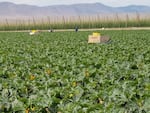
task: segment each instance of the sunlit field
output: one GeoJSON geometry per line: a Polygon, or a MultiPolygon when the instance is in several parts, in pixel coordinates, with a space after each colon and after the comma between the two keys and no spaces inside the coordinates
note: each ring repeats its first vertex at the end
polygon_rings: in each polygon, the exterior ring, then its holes
{"type": "MultiPolygon", "coordinates": [[[[109,43],[92,44],[88,44],[88,35],[92,33],[92,31],[88,32],[63,32],[43,33],[31,36],[27,33],[14,33],[10,32],[4,33],[0,33],[0,112],[3,113],[149,113],[150,109],[150,34],[149,30],[125,31],[97,31],[104,35],[110,36],[111,40],[109,43]]],[[[26,29],[24,25],[17,29],[26,29]]],[[[94,25],[98,25],[95,21],[94,25]]],[[[66,23],[66,27],[68,27],[66,23]]]]}

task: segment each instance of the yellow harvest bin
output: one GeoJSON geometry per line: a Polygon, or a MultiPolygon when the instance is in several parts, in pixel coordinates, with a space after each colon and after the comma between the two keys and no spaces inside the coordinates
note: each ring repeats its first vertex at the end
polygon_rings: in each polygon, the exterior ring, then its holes
{"type": "Polygon", "coordinates": [[[32,32],[31,30],[29,34],[32,35],[38,34],[40,32],[37,30],[32,30],[32,32]]]}
{"type": "Polygon", "coordinates": [[[96,37],[100,37],[100,33],[95,33],[97,32],[93,33],[93,35],[91,36],[96,37]]]}
{"type": "Polygon", "coordinates": [[[38,32],[36,30],[32,30],[32,33],[38,32]]]}

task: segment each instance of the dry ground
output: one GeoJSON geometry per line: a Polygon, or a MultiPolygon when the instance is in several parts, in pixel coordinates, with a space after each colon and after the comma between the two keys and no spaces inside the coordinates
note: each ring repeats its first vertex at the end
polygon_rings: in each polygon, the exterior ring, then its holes
{"type": "MultiPolygon", "coordinates": [[[[79,31],[91,31],[104,30],[150,30],[150,27],[130,27],[128,28],[99,28],[85,29],[79,29],[79,31]]],[[[76,31],[73,29],[54,29],[54,32],[59,32],[72,31],[76,31]]],[[[1,32],[29,32],[29,30],[12,30],[10,31],[0,31],[1,32]]],[[[40,30],[38,31],[44,32],[48,32],[48,30],[40,30]]]]}

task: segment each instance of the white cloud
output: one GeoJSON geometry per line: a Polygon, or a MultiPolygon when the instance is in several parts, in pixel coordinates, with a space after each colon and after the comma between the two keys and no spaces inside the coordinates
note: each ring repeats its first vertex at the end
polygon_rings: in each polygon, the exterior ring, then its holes
{"type": "Polygon", "coordinates": [[[135,4],[136,5],[150,5],[150,0],[0,0],[0,2],[4,1],[8,1],[13,2],[19,4],[26,4],[37,5],[41,6],[48,5],[46,6],[50,5],[63,4],[68,4],[83,3],[91,3],[98,2],[102,3],[106,5],[113,6],[123,6],[135,4]]]}

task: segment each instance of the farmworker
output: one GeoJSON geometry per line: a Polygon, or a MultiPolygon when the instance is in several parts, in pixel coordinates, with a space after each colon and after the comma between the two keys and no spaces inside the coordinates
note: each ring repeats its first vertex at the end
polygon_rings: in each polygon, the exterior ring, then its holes
{"type": "Polygon", "coordinates": [[[51,32],[53,32],[53,29],[51,29],[51,32]]]}
{"type": "Polygon", "coordinates": [[[78,26],[75,27],[75,32],[78,32],[78,26]]]}
{"type": "Polygon", "coordinates": [[[51,30],[48,30],[48,32],[53,32],[53,29],[49,29],[51,30]]]}

